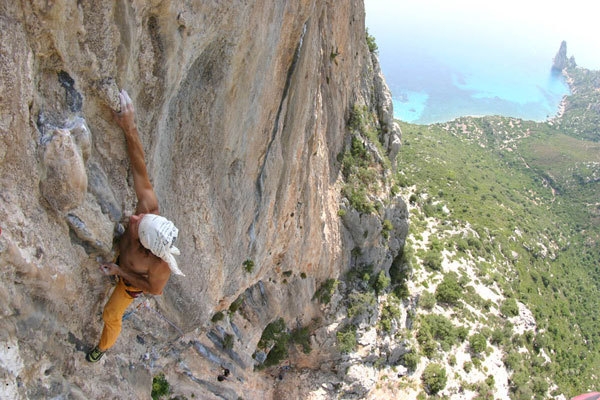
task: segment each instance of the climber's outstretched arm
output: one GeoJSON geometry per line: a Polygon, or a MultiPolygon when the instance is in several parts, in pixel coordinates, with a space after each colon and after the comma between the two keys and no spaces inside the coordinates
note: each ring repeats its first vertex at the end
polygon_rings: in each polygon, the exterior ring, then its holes
{"type": "Polygon", "coordinates": [[[120,112],[114,112],[115,120],[124,132],[127,144],[127,150],[131,165],[134,181],[134,188],[138,199],[138,203],[136,209],[136,214],[145,213],[149,213],[158,214],[158,201],[151,183],[148,176],[143,149],[135,122],[135,114],[132,101],[126,91],[122,90],[119,95],[120,101],[120,112]]]}

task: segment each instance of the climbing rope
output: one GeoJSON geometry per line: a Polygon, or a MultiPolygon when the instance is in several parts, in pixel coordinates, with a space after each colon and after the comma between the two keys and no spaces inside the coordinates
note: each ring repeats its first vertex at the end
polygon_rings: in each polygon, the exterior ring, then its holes
{"type": "Polygon", "coordinates": [[[122,320],[124,321],[139,310],[140,308],[144,307],[152,311],[174,328],[182,337],[184,334],[183,330],[176,325],[157,310],[151,307],[149,301],[146,299],[141,302],[139,302],[137,306],[123,315],[122,320]]]}
{"type": "Polygon", "coordinates": [[[158,316],[169,324],[183,336],[185,334],[182,329],[181,329],[163,315],[157,310],[153,309],[155,308],[150,307],[148,300],[145,300],[143,303],[147,309],[151,310],[152,311],[158,315],[158,316]]]}

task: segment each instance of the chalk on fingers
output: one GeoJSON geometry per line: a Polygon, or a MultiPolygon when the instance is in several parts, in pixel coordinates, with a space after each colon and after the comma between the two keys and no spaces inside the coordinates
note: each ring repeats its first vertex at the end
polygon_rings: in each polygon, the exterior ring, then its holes
{"type": "Polygon", "coordinates": [[[123,89],[121,92],[122,93],[127,104],[131,104],[132,102],[132,101],[126,90],[123,89]]]}

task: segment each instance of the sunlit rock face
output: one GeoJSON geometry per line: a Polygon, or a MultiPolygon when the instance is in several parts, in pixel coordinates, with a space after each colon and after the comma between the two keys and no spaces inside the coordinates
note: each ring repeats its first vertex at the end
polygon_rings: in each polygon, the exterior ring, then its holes
{"type": "MultiPolygon", "coordinates": [[[[336,157],[344,148],[349,111],[354,104],[366,104],[381,119],[385,142],[392,157],[399,151],[399,129],[393,124],[388,89],[365,43],[363,1],[325,2],[310,0],[276,1],[59,1],[5,2],[0,6],[0,65],[2,69],[0,107],[0,266],[3,278],[0,284],[0,377],[8,398],[149,398],[153,374],[166,371],[182,393],[212,396],[219,391],[227,398],[271,398],[276,390],[265,375],[253,372],[255,347],[266,325],[281,316],[291,328],[321,317],[321,308],[313,299],[316,288],[327,278],[340,276],[348,267],[356,233],[348,230],[338,215],[340,207],[339,164],[336,157]],[[118,236],[136,204],[123,134],[113,121],[112,110],[118,108],[117,92],[125,87],[133,99],[149,172],[159,200],[161,212],[179,226],[179,265],[187,277],[173,276],[161,297],[145,297],[132,305],[118,343],[97,366],[86,364],[84,354],[98,339],[102,325],[100,316],[112,283],[98,272],[97,260],[115,258],[113,239],[118,236]],[[224,389],[215,379],[220,364],[228,364],[236,375],[224,389]],[[234,336],[233,348],[224,349],[222,345],[228,334],[234,336]],[[212,316],[223,310],[226,318],[216,324],[212,316]],[[237,299],[242,312],[228,312],[237,299]]],[[[398,219],[398,234],[405,232],[406,212],[397,202],[386,218],[398,219]]],[[[395,255],[372,249],[370,254],[386,268],[395,255]]],[[[319,368],[319,356],[314,356],[307,365],[319,368]]],[[[391,250],[396,253],[402,242],[401,236],[391,250]]]]}

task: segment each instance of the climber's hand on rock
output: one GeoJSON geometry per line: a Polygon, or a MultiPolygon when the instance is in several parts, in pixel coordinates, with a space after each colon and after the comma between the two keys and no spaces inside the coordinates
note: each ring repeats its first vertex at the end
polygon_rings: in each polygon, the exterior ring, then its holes
{"type": "Polygon", "coordinates": [[[106,275],[118,275],[119,273],[119,266],[113,263],[104,263],[100,265],[100,270],[106,275]]]}
{"type": "Polygon", "coordinates": [[[135,112],[134,107],[132,101],[127,92],[123,89],[119,94],[120,104],[120,112],[113,112],[114,117],[116,122],[125,132],[129,132],[130,130],[135,128],[135,112]]]}

